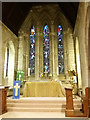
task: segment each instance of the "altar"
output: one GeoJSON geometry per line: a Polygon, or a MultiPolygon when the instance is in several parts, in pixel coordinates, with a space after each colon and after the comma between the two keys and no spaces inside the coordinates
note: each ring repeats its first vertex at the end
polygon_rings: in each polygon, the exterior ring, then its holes
{"type": "Polygon", "coordinates": [[[23,93],[23,97],[64,97],[64,95],[61,87],[60,82],[50,81],[48,82],[26,82],[24,88],[23,93]]]}

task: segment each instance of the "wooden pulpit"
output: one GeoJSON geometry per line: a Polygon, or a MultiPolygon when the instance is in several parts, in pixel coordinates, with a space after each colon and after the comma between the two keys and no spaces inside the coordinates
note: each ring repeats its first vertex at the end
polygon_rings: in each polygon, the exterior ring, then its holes
{"type": "Polygon", "coordinates": [[[65,88],[66,92],[66,112],[65,110],[66,117],[71,116],[75,115],[74,114],[74,109],[73,102],[72,89],[68,88],[65,88]]]}
{"type": "Polygon", "coordinates": [[[7,112],[7,91],[9,87],[8,86],[4,87],[5,86],[0,86],[0,115],[6,112],[7,112]]]}

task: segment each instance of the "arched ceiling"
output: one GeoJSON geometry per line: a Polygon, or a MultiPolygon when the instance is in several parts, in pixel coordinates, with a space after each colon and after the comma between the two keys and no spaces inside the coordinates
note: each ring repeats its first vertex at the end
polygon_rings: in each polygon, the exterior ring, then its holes
{"type": "MultiPolygon", "coordinates": [[[[39,5],[47,4],[51,4],[52,3],[48,3],[42,2],[44,3],[39,2],[41,3],[37,2],[39,3],[35,2],[3,2],[2,5],[2,21],[14,34],[18,35],[18,31],[20,28],[27,15],[29,11],[32,7],[32,6],[39,5]]],[[[78,7],[79,3],[77,2],[59,2],[56,4],[59,4],[59,6],[62,10],[64,14],[70,22],[74,30],[75,22],[76,20],[78,7]]]]}

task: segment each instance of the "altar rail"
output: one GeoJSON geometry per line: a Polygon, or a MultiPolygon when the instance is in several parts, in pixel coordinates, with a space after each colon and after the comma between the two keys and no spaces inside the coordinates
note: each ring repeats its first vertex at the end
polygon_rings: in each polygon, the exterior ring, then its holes
{"type": "Polygon", "coordinates": [[[67,89],[66,87],[65,91],[66,89],[66,109],[65,113],[66,117],[90,117],[90,89],[88,86],[85,90],[85,97],[82,97],[83,102],[82,103],[82,113],[79,109],[79,111],[75,111],[74,107],[73,106],[73,100],[72,93],[72,89],[67,89]]]}

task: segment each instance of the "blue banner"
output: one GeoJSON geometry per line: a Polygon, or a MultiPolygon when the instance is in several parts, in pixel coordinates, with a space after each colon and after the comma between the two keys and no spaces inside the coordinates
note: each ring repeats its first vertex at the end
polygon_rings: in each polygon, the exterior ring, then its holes
{"type": "Polygon", "coordinates": [[[13,90],[13,99],[19,99],[20,97],[20,81],[14,81],[13,90]]]}

